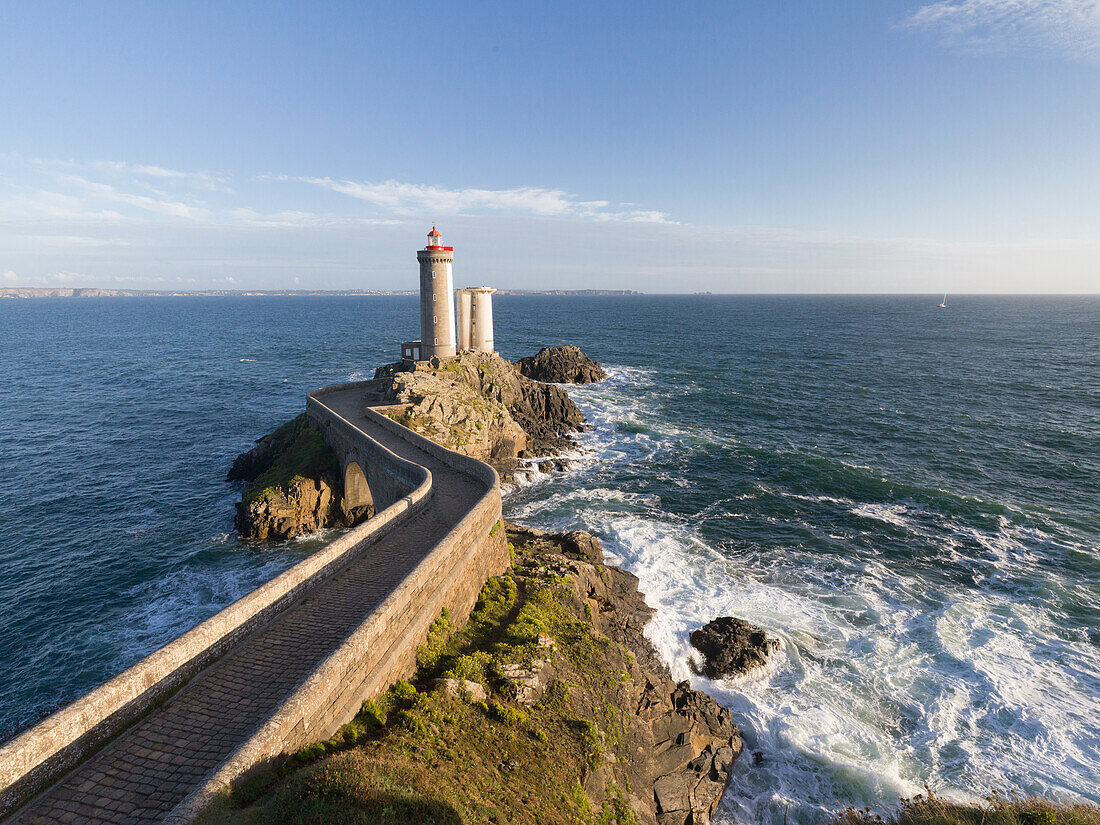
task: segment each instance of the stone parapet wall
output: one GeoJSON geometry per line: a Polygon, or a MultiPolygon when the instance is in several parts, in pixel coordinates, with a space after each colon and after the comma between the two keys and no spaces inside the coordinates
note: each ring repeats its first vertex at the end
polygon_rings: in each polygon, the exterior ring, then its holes
{"type": "Polygon", "coordinates": [[[329,393],[341,389],[355,388],[354,383],[311,392],[307,398],[307,414],[311,421],[321,428],[326,442],[337,454],[343,466],[353,459],[364,472],[377,510],[383,509],[419,485],[425,470],[420,466],[406,462],[407,466],[394,464],[388,461],[390,451],[365,435],[350,422],[324,405],[320,398],[329,393]]]}
{"type": "MultiPolygon", "coordinates": [[[[0,748],[0,817],[4,816],[145,715],[234,645],[366,553],[378,538],[397,529],[431,505],[433,478],[427,468],[398,456],[324,403],[325,395],[366,385],[352,383],[311,392],[306,405],[311,418],[389,484],[385,495],[396,500],[378,514],[109,681],[0,748]]],[[[326,738],[354,716],[365,699],[375,697],[397,679],[413,674],[417,648],[426,638],[429,626],[446,606],[459,624],[466,620],[486,579],[508,569],[509,555],[502,522],[499,478],[493,469],[480,461],[446,450],[369,408],[361,412],[370,424],[394,434],[443,463],[479,481],[485,491],[444,536],[419,562],[382,602],[279,706],[276,711],[179,805],[168,815],[167,822],[188,823],[228,783],[309,743],[326,738]]]]}
{"type": "MultiPolygon", "coordinates": [[[[329,737],[354,717],[363,702],[383,692],[395,681],[415,672],[417,648],[426,640],[429,626],[446,606],[459,626],[466,621],[486,580],[507,570],[510,560],[502,519],[499,477],[489,465],[443,448],[368,407],[364,416],[447,464],[482,481],[487,486],[484,495],[379,606],[282,704],[275,714],[164,821],[176,825],[188,823],[233,781],[306,745],[329,737]]],[[[355,427],[323,404],[324,394],[362,386],[353,383],[310,393],[311,414],[318,422],[338,420],[355,427]]]]}
{"type": "Polygon", "coordinates": [[[371,441],[373,459],[389,468],[400,487],[409,492],[365,522],[103,684],[0,747],[0,816],[4,816],[137,720],[249,634],[356,559],[374,541],[423,511],[431,499],[431,477],[427,470],[392,453],[360,432],[360,438],[371,441]]]}

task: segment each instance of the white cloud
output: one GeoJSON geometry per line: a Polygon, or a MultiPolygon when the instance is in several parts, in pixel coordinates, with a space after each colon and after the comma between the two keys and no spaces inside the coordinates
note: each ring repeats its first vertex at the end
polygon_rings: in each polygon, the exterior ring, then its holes
{"type": "Polygon", "coordinates": [[[206,171],[194,172],[170,169],[154,165],[140,164],[133,164],[121,161],[96,161],[89,164],[92,168],[125,175],[137,178],[143,177],[166,180],[177,184],[233,194],[234,190],[227,185],[229,178],[224,175],[206,171]]]}
{"type": "Polygon", "coordinates": [[[132,206],[142,210],[166,216],[193,219],[207,217],[208,210],[178,201],[168,200],[123,191],[111,185],[94,181],[75,175],[64,175],[63,179],[82,187],[99,200],[132,206]]]}
{"type": "Polygon", "coordinates": [[[227,223],[238,223],[246,226],[262,228],[303,228],[324,227],[340,225],[394,225],[400,222],[394,219],[357,216],[330,215],[294,210],[285,210],[269,213],[262,213],[254,209],[242,207],[228,210],[225,214],[227,223]]]}
{"type": "MultiPolygon", "coordinates": [[[[404,216],[427,218],[466,215],[503,215],[574,219],[595,222],[669,223],[667,212],[641,208],[633,203],[614,204],[604,199],[584,200],[561,189],[542,187],[516,187],[507,189],[467,188],[448,189],[440,186],[391,180],[379,183],[328,177],[263,176],[257,180],[302,183],[339,193],[376,207],[363,215],[347,205],[327,213],[290,208],[256,209],[235,191],[228,176],[116,161],[77,162],[0,153],[0,161],[16,168],[7,180],[0,174],[0,219],[33,217],[62,221],[131,222],[135,220],[180,219],[217,225],[277,229],[302,229],[346,226],[391,225],[404,216]]],[[[272,192],[262,192],[265,205],[273,200],[272,192]]],[[[284,197],[296,196],[287,190],[284,197]]]]}
{"type": "Polygon", "coordinates": [[[667,213],[649,210],[613,208],[607,200],[584,201],[562,190],[537,187],[520,187],[509,189],[485,189],[475,188],[449,189],[434,185],[407,183],[391,180],[380,183],[362,182],[324,177],[291,178],[284,176],[276,179],[309,183],[362,200],[394,214],[407,215],[430,213],[447,216],[489,212],[546,217],[567,217],[602,221],[667,222],[667,213]]]}
{"type": "Polygon", "coordinates": [[[338,178],[268,178],[244,181],[254,198],[201,193],[175,170],[127,165],[38,161],[0,154],[0,261],[0,284],[108,285],[112,282],[151,286],[164,277],[195,287],[285,288],[304,279],[317,288],[414,288],[416,267],[409,264],[411,250],[423,243],[424,219],[440,218],[450,241],[460,249],[462,276],[507,288],[632,288],[647,291],[952,291],[1096,291],[1100,249],[1096,241],[1049,240],[1032,243],[956,243],[916,238],[875,238],[764,227],[701,227],[670,222],[667,215],[635,204],[582,199],[562,189],[536,187],[447,189],[439,186],[388,181],[377,184],[338,178]],[[327,213],[295,208],[313,203],[324,190],[350,198],[327,213]]]}
{"type": "Polygon", "coordinates": [[[1075,58],[1100,60],[1100,4],[1095,0],[942,0],[923,6],[903,22],[906,28],[926,30],[939,34],[947,44],[977,51],[1004,51],[1015,48],[1050,50],[1075,58]]]}
{"type": "Polygon", "coordinates": [[[72,283],[76,281],[84,281],[88,280],[85,276],[79,273],[67,271],[59,271],[46,276],[46,280],[57,283],[66,284],[72,283]]]}

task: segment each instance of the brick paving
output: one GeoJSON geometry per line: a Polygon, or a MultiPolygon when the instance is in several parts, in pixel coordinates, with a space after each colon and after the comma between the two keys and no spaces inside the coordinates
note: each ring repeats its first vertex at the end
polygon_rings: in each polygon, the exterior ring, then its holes
{"type": "Polygon", "coordinates": [[[197,675],[166,702],[7,819],[11,825],[44,825],[48,823],[124,823],[128,825],[158,822],[275,712],[276,707],[342,642],[475,503],[485,490],[482,483],[445,465],[361,415],[361,395],[351,390],[326,397],[324,402],[398,455],[428,468],[433,475],[433,498],[426,511],[385,537],[362,558],[262,626],[197,675]]]}

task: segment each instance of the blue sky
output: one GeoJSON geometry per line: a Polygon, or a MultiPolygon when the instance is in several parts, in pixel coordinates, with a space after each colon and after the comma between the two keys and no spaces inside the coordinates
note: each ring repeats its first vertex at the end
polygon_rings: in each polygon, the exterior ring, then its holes
{"type": "Polygon", "coordinates": [[[1093,0],[828,1],[720,3],[376,4],[229,3],[0,3],[0,285],[87,285],[162,288],[410,288],[415,282],[414,250],[434,220],[456,247],[456,280],[516,288],[637,288],[645,291],[988,292],[1100,291],[1100,10],[1093,0]]]}

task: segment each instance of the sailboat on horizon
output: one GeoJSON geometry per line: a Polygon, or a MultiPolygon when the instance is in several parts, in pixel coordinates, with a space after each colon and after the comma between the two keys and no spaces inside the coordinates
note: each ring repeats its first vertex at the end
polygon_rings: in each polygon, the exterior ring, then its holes
{"type": "Polygon", "coordinates": [[[939,308],[945,308],[946,306],[946,302],[947,292],[946,294],[945,292],[942,300],[940,305],[939,303],[939,308]]]}

